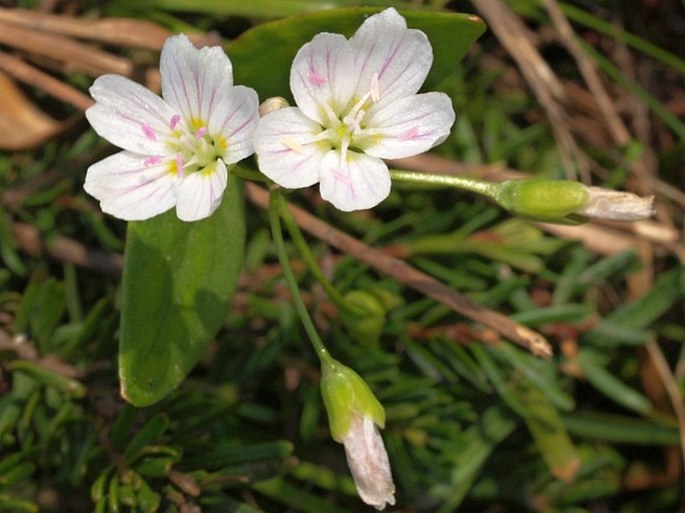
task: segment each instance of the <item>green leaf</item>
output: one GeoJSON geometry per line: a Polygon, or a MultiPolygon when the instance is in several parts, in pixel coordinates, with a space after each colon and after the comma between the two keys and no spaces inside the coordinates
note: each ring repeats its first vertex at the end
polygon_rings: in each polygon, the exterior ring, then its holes
{"type": "Polygon", "coordinates": [[[440,496],[442,500],[441,507],[436,510],[440,513],[446,513],[454,511],[464,498],[479,475],[484,465],[499,443],[503,441],[516,428],[516,423],[509,412],[502,407],[494,406],[484,411],[479,421],[464,432],[463,448],[458,462],[451,471],[449,483],[434,484],[436,495],[440,496]]]}
{"type": "Polygon", "coordinates": [[[244,203],[241,186],[237,179],[231,177],[221,206],[209,219],[185,224],[177,219],[175,212],[171,211],[146,221],[129,223],[123,282],[122,312],[119,362],[122,396],[136,406],[150,405],[162,399],[180,383],[197,362],[208,344],[224,322],[241,268],[245,237],[244,203]]]}
{"type": "Polygon", "coordinates": [[[593,349],[586,348],[581,351],[578,356],[578,362],[588,382],[598,390],[618,404],[632,411],[645,415],[652,413],[652,406],[650,401],[645,395],[624,383],[606,368],[602,356],[593,349]]]}
{"type": "Polygon", "coordinates": [[[26,360],[15,360],[7,364],[12,371],[18,371],[23,372],[37,381],[49,386],[52,386],[69,395],[76,398],[83,398],[86,394],[86,387],[76,380],[60,374],[35,362],[26,360]]]}
{"type": "Polygon", "coordinates": [[[143,452],[143,448],[147,445],[155,441],[163,435],[169,427],[169,420],[165,413],[159,413],[150,419],[136,434],[131,440],[124,453],[124,461],[128,466],[139,457],[143,452]]]}
{"type": "Polygon", "coordinates": [[[142,481],[140,488],[137,494],[137,497],[140,509],[143,513],[153,513],[158,511],[161,500],[161,495],[152,490],[148,484],[144,481],[142,481]]]}
{"type": "Polygon", "coordinates": [[[41,351],[46,353],[54,350],[50,343],[55,331],[63,316],[66,306],[63,283],[51,277],[46,277],[46,269],[38,269],[32,275],[21,301],[17,315],[15,328],[18,332],[28,330],[36,340],[41,351]]]}
{"type": "Polygon", "coordinates": [[[0,511],[10,511],[17,512],[38,513],[39,509],[38,505],[34,504],[34,503],[14,498],[4,494],[0,494],[0,511]]]}
{"type": "Polygon", "coordinates": [[[220,16],[240,16],[264,18],[276,18],[309,12],[325,10],[340,7],[346,7],[356,4],[362,3],[366,5],[389,6],[394,6],[398,8],[417,8],[410,0],[367,0],[363,2],[356,0],[329,0],[325,2],[308,0],[229,0],[225,1],[209,0],[146,0],[143,4],[137,0],[119,0],[114,4],[121,9],[148,10],[152,7],[164,10],[183,12],[198,12],[220,16]]]}
{"type": "Polygon", "coordinates": [[[551,472],[555,477],[565,482],[572,482],[581,464],[580,456],[575,446],[572,442],[557,410],[546,398],[541,391],[526,380],[520,380],[516,386],[516,396],[525,409],[526,414],[523,418],[538,449],[541,453],[551,472]]]}
{"type": "Polygon", "coordinates": [[[9,217],[0,206],[0,258],[9,269],[15,274],[19,276],[26,276],[27,269],[17,251],[17,244],[13,235],[9,217]]]}
{"type": "Polygon", "coordinates": [[[323,511],[330,513],[344,513],[348,510],[335,506],[329,501],[321,498],[293,485],[283,478],[279,476],[253,484],[252,487],[257,491],[275,501],[289,507],[281,509],[296,509],[304,513],[317,513],[323,511]]]}
{"type": "Polygon", "coordinates": [[[569,431],[575,435],[591,439],[600,440],[621,444],[628,444],[640,446],[679,445],[679,434],[677,425],[670,426],[658,424],[651,420],[620,415],[597,411],[580,411],[562,415],[563,421],[569,431]]]}
{"type": "MultiPolygon", "coordinates": [[[[328,10],[289,18],[262,24],[246,32],[227,46],[227,52],[234,65],[235,83],[255,88],[263,100],[272,96],[289,96],[289,74],[292,61],[299,48],[321,32],[342,33],[349,38],[368,16],[380,11],[380,9],[364,7],[328,10]]],[[[409,27],[420,29],[426,33],[433,47],[434,57],[433,67],[423,88],[427,90],[433,89],[444,78],[456,69],[457,64],[464,56],[472,44],[485,30],[485,23],[475,15],[437,12],[401,11],[409,27]]]]}
{"type": "Polygon", "coordinates": [[[267,460],[286,458],[292,454],[294,450],[293,444],[288,441],[282,441],[277,441],[229,447],[216,446],[212,448],[211,452],[185,456],[183,462],[188,468],[199,467],[206,469],[217,469],[221,467],[233,465],[239,465],[267,460]]]}

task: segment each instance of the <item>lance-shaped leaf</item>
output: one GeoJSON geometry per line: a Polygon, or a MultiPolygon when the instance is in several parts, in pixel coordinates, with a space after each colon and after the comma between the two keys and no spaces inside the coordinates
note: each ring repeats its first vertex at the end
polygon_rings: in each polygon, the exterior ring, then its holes
{"type": "Polygon", "coordinates": [[[162,399],[181,382],[198,361],[207,345],[217,333],[226,317],[242,263],[245,234],[244,204],[241,187],[236,179],[231,178],[221,206],[212,216],[201,221],[187,223],[180,221],[172,211],[142,222],[130,222],[128,229],[123,286],[119,365],[122,396],[136,406],[150,405],[162,399]]]}

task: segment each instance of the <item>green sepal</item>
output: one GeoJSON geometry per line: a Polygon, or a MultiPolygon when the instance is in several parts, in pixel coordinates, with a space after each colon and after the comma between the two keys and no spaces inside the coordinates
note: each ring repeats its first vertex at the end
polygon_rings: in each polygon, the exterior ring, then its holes
{"type": "Polygon", "coordinates": [[[506,181],[498,185],[495,198],[498,204],[514,214],[534,219],[547,220],[554,220],[566,218],[585,205],[589,198],[586,186],[578,182],[567,180],[526,179],[506,181]]]}
{"type": "Polygon", "coordinates": [[[329,360],[322,364],[321,392],[328,416],[332,439],[342,443],[350,428],[353,415],[369,418],[382,429],[385,424],[385,412],[383,407],[365,382],[355,371],[335,360],[329,360]]]}

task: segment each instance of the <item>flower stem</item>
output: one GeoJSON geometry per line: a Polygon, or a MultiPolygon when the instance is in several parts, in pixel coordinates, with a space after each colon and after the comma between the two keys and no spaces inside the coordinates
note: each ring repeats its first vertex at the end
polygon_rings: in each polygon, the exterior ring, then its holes
{"type": "Polygon", "coordinates": [[[313,347],[319,359],[322,364],[331,364],[333,360],[320,337],[315,327],[301,296],[300,292],[285,249],[279,211],[282,210],[280,206],[282,202],[281,194],[278,189],[272,189],[270,197],[269,216],[272,234],[276,249],[279,261],[282,267],[284,276],[293,298],[297,312],[313,347]]]}
{"type": "Polygon", "coordinates": [[[282,194],[279,193],[273,200],[277,202],[281,218],[290,236],[292,241],[311,272],[324,289],[328,295],[338,308],[345,310],[351,313],[359,313],[356,308],[344,299],[340,292],[337,290],[324,274],[313,255],[302,233],[289,210],[282,194]]]}
{"type": "Polygon", "coordinates": [[[390,175],[393,180],[401,181],[410,183],[431,185],[446,186],[477,193],[483,195],[492,199],[496,199],[499,184],[467,177],[448,175],[440,175],[411,171],[405,171],[390,169],[390,175]]]}

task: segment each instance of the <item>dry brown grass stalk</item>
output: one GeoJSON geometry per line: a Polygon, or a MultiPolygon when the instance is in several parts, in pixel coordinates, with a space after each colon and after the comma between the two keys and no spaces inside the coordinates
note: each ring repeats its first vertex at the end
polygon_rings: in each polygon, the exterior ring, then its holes
{"type": "Polygon", "coordinates": [[[537,50],[531,40],[533,39],[528,30],[517,16],[501,0],[474,0],[474,4],[485,20],[515,61],[548,116],[551,128],[558,145],[560,155],[567,177],[576,179],[576,168],[584,182],[590,183],[590,163],[579,147],[567,124],[567,116],[562,107],[565,97],[564,87],[550,67],[537,50]]]}
{"type": "Polygon", "coordinates": [[[152,50],[159,50],[164,42],[171,34],[168,30],[150,22],[121,18],[111,18],[99,20],[92,20],[82,19],[70,16],[56,15],[21,9],[0,9],[0,23],[10,24],[35,32],[44,32],[101,42],[115,46],[141,48],[152,50]]]}

